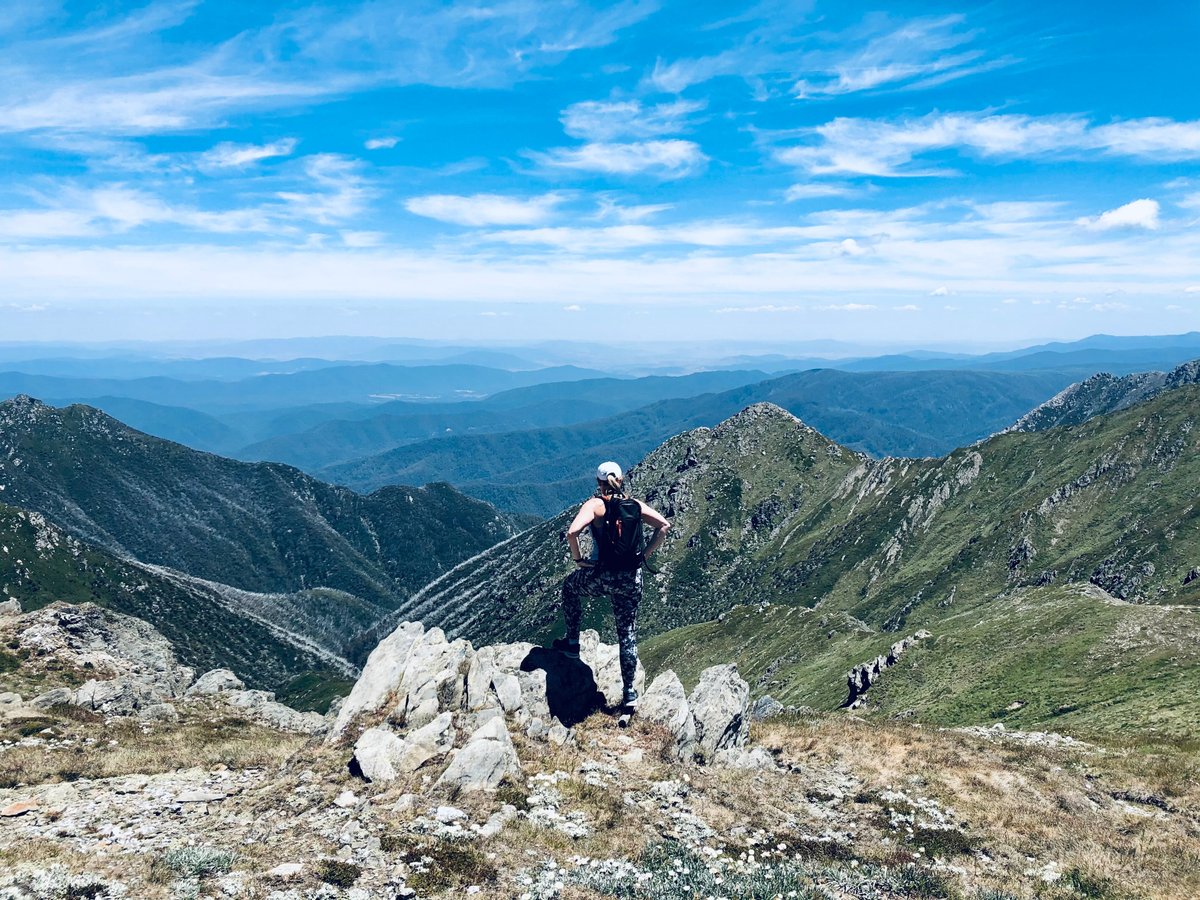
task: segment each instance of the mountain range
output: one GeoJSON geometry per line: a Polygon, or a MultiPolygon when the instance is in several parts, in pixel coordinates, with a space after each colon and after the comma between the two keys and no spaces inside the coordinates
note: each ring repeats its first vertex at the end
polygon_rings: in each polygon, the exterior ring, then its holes
{"type": "Polygon", "coordinates": [[[797,373],[699,396],[663,401],[600,419],[573,425],[484,434],[453,435],[407,444],[374,456],[317,469],[320,478],[368,491],[390,483],[444,480],[505,510],[548,516],[590,493],[590,466],[605,458],[634,462],[667,438],[691,428],[713,425],[754,402],[771,402],[788,409],[852,449],[878,455],[935,456],[994,433],[1069,383],[1070,377],[1057,373],[910,372],[854,373],[826,369],[797,373]]]}
{"type": "MultiPolygon", "coordinates": [[[[458,562],[515,533],[519,523],[485,504],[438,483],[421,488],[391,487],[368,496],[325,484],[283,464],[245,463],[203,453],[135,431],[96,410],[78,405],[60,410],[26,397],[0,403],[0,498],[10,506],[37,513],[108,559],[159,576],[188,591],[229,596],[240,591],[249,606],[271,607],[260,615],[294,636],[302,647],[318,646],[351,667],[371,646],[362,647],[363,634],[407,595],[458,562]],[[249,601],[249,594],[271,599],[249,601]]],[[[147,619],[155,624],[174,616],[175,603],[164,603],[147,619]]]]}
{"type": "MultiPolygon", "coordinates": [[[[1078,728],[1186,730],[1200,676],[1200,516],[1194,499],[1200,464],[1195,426],[1200,417],[1200,386],[1182,386],[1118,413],[1042,432],[1002,434],[937,459],[871,459],[840,446],[778,407],[758,403],[715,427],[679,434],[654,451],[630,473],[634,491],[674,520],[672,532],[647,583],[640,621],[650,668],[669,664],[689,677],[716,659],[735,659],[753,684],[787,702],[833,707],[846,698],[845,672],[860,661],[873,660],[906,633],[931,631],[873,691],[876,708],[959,724],[992,715],[1027,726],[1052,720],[1078,728]]],[[[569,567],[562,537],[572,509],[461,564],[403,603],[393,616],[424,619],[475,640],[549,638],[559,630],[558,589],[569,567]]],[[[596,607],[588,623],[604,625],[608,612],[596,607]]]]}

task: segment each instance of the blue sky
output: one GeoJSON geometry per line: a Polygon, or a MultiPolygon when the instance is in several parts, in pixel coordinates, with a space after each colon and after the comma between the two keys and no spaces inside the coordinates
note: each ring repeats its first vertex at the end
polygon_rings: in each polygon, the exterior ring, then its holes
{"type": "Polygon", "coordinates": [[[1189,2],[926,3],[770,2],[758,4],[525,0],[467,3],[6,2],[0,12],[0,339],[238,337],[307,334],[378,334],[502,340],[601,334],[633,340],[834,338],[933,345],[1121,333],[1166,333],[1200,329],[1200,5],[1189,2]]]}

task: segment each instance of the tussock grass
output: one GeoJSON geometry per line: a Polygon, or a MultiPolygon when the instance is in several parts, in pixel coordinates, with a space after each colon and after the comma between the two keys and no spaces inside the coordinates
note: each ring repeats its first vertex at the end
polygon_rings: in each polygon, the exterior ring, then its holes
{"type": "Polygon", "coordinates": [[[212,768],[222,764],[234,768],[277,766],[306,744],[307,737],[281,733],[238,717],[220,716],[165,726],[146,726],[129,719],[80,721],[77,711],[64,715],[52,709],[38,724],[56,731],[56,743],[17,746],[0,753],[0,787],[76,780],[82,777],[96,779],[135,774],[154,774],[196,766],[212,768]]]}

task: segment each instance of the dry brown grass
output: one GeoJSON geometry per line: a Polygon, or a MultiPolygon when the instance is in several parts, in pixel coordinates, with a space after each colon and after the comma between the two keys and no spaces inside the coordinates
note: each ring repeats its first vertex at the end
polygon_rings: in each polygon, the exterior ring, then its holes
{"type": "Polygon", "coordinates": [[[787,761],[817,766],[840,764],[861,781],[866,792],[902,786],[954,808],[968,823],[979,844],[1008,873],[996,878],[981,866],[969,864],[979,883],[1025,896],[1038,887],[1036,881],[1021,874],[1032,865],[1026,857],[1057,861],[1064,872],[1076,872],[1092,886],[1103,886],[1104,896],[1200,897],[1200,754],[1193,745],[1161,743],[1149,748],[1117,744],[1094,751],[1020,746],[926,727],[858,721],[831,716],[809,724],[781,723],[757,726],[755,737],[787,761]],[[1134,802],[1115,800],[1114,796],[1140,798],[1134,802]]]}
{"type": "MultiPolygon", "coordinates": [[[[135,721],[120,719],[106,721],[73,709],[53,709],[39,725],[52,727],[61,745],[17,746],[0,752],[0,787],[102,778],[136,774],[154,774],[198,766],[210,769],[222,764],[232,768],[277,766],[310,741],[306,737],[281,733],[237,717],[220,714],[176,724],[143,725],[135,721]]],[[[11,727],[6,737],[20,736],[11,727]]]]}

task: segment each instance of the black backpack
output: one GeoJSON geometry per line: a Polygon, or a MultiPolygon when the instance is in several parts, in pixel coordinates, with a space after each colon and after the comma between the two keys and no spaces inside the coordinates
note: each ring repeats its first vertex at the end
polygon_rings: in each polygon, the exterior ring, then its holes
{"type": "Polygon", "coordinates": [[[605,507],[604,526],[599,543],[599,568],[620,571],[634,571],[642,564],[643,535],[641,507],[637,500],[629,499],[604,498],[605,507]]]}

